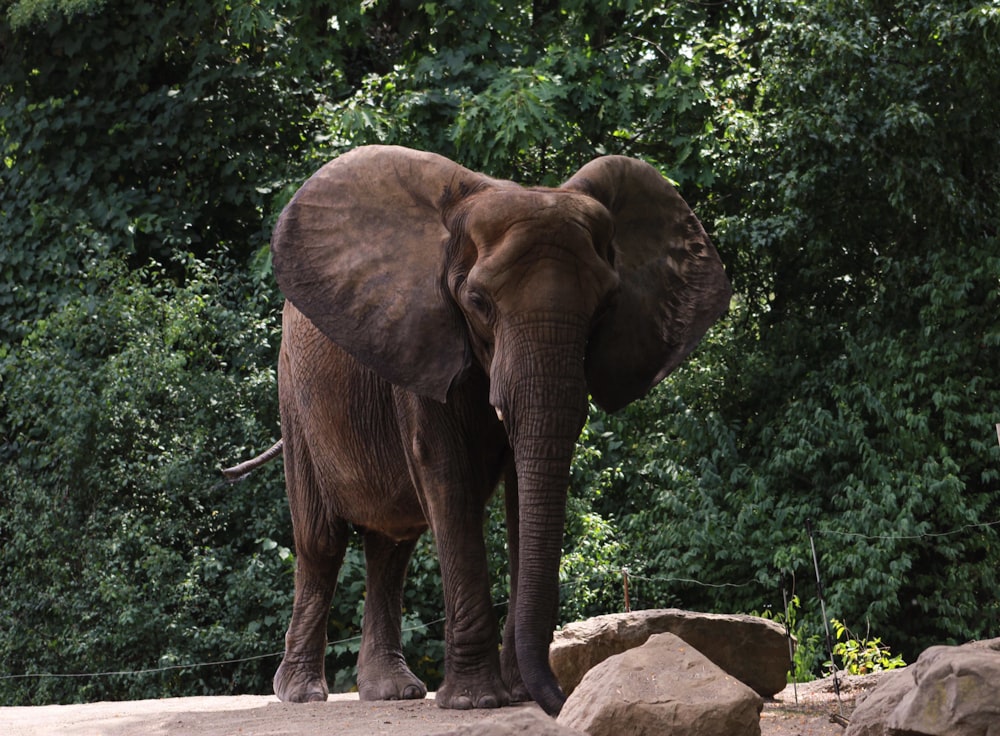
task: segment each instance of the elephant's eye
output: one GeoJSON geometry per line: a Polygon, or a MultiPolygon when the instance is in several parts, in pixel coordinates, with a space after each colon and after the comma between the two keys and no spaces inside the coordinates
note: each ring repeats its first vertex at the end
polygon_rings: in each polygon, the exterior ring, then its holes
{"type": "Polygon", "coordinates": [[[471,309],[478,313],[479,316],[485,319],[489,318],[491,310],[490,302],[482,293],[471,288],[467,293],[466,299],[468,304],[471,309]]]}

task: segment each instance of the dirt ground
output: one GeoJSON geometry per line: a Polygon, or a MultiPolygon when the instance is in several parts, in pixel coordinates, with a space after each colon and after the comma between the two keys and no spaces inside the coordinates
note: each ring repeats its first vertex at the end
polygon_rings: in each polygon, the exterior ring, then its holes
{"type": "MultiPolygon", "coordinates": [[[[445,733],[467,723],[505,718],[510,709],[487,711],[451,711],[437,708],[431,697],[422,701],[363,703],[354,695],[334,695],[325,703],[296,705],[281,703],[272,696],[243,696],[223,697],[194,697],[173,699],[27,707],[0,707],[0,734],[7,736],[213,736],[220,734],[246,736],[329,736],[368,736],[387,733],[396,736],[428,736],[445,733]]],[[[876,685],[877,676],[844,678],[841,682],[841,698],[839,704],[829,680],[797,685],[798,701],[791,685],[765,705],[761,718],[761,736],[840,736],[845,728],[831,719],[831,715],[850,716],[857,694],[876,685]]],[[[535,708],[533,704],[514,707],[535,708]]]]}

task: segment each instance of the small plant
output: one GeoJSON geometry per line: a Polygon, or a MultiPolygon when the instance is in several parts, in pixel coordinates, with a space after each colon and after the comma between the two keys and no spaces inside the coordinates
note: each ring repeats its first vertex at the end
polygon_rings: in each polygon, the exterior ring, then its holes
{"type": "MultiPolygon", "coordinates": [[[[883,643],[880,637],[869,638],[870,631],[866,631],[865,637],[859,639],[843,623],[836,619],[831,619],[837,642],[833,646],[833,655],[839,657],[845,669],[849,674],[862,675],[874,672],[894,669],[907,666],[901,655],[892,655],[888,646],[883,643]]],[[[826,666],[830,667],[831,663],[827,661],[826,666]]]]}
{"type": "Polygon", "coordinates": [[[809,632],[805,623],[799,620],[798,614],[802,604],[798,595],[793,595],[788,601],[786,611],[775,612],[769,609],[751,614],[772,620],[786,627],[793,637],[795,642],[791,666],[788,676],[788,682],[803,683],[817,679],[813,669],[818,663],[821,657],[821,638],[818,634],[809,632]]]}

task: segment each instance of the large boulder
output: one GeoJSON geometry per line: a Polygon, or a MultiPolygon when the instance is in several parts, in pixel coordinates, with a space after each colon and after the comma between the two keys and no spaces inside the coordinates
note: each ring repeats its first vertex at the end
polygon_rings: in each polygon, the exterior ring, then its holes
{"type": "Polygon", "coordinates": [[[672,633],[652,635],[645,644],[608,658],[590,670],[567,700],[558,719],[559,724],[584,732],[590,736],[620,736],[624,734],[655,734],[662,736],[760,736],[759,716],[764,702],[757,693],[718,667],[691,645],[672,633]]]}
{"type": "Polygon", "coordinates": [[[784,628],[773,621],[753,616],[698,613],[676,609],[659,609],[601,616],[570,624],[556,633],[550,649],[550,664],[564,691],[571,694],[588,670],[609,657],[643,644],[654,634],[670,632],[681,638],[718,666],[765,697],[770,697],[784,689],[790,664],[788,643],[784,628]]]}
{"type": "Polygon", "coordinates": [[[869,694],[860,700],[844,736],[1000,736],[1000,638],[959,646],[935,646],[924,651],[913,665],[891,673],[869,694]]]}

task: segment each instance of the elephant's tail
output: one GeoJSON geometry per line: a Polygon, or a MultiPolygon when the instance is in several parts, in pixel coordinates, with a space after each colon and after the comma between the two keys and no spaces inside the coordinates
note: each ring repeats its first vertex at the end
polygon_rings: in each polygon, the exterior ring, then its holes
{"type": "Polygon", "coordinates": [[[234,483],[242,480],[259,467],[267,463],[283,452],[283,439],[279,439],[274,445],[264,452],[257,456],[232,467],[228,468],[222,470],[222,474],[229,483],[234,483]]]}

